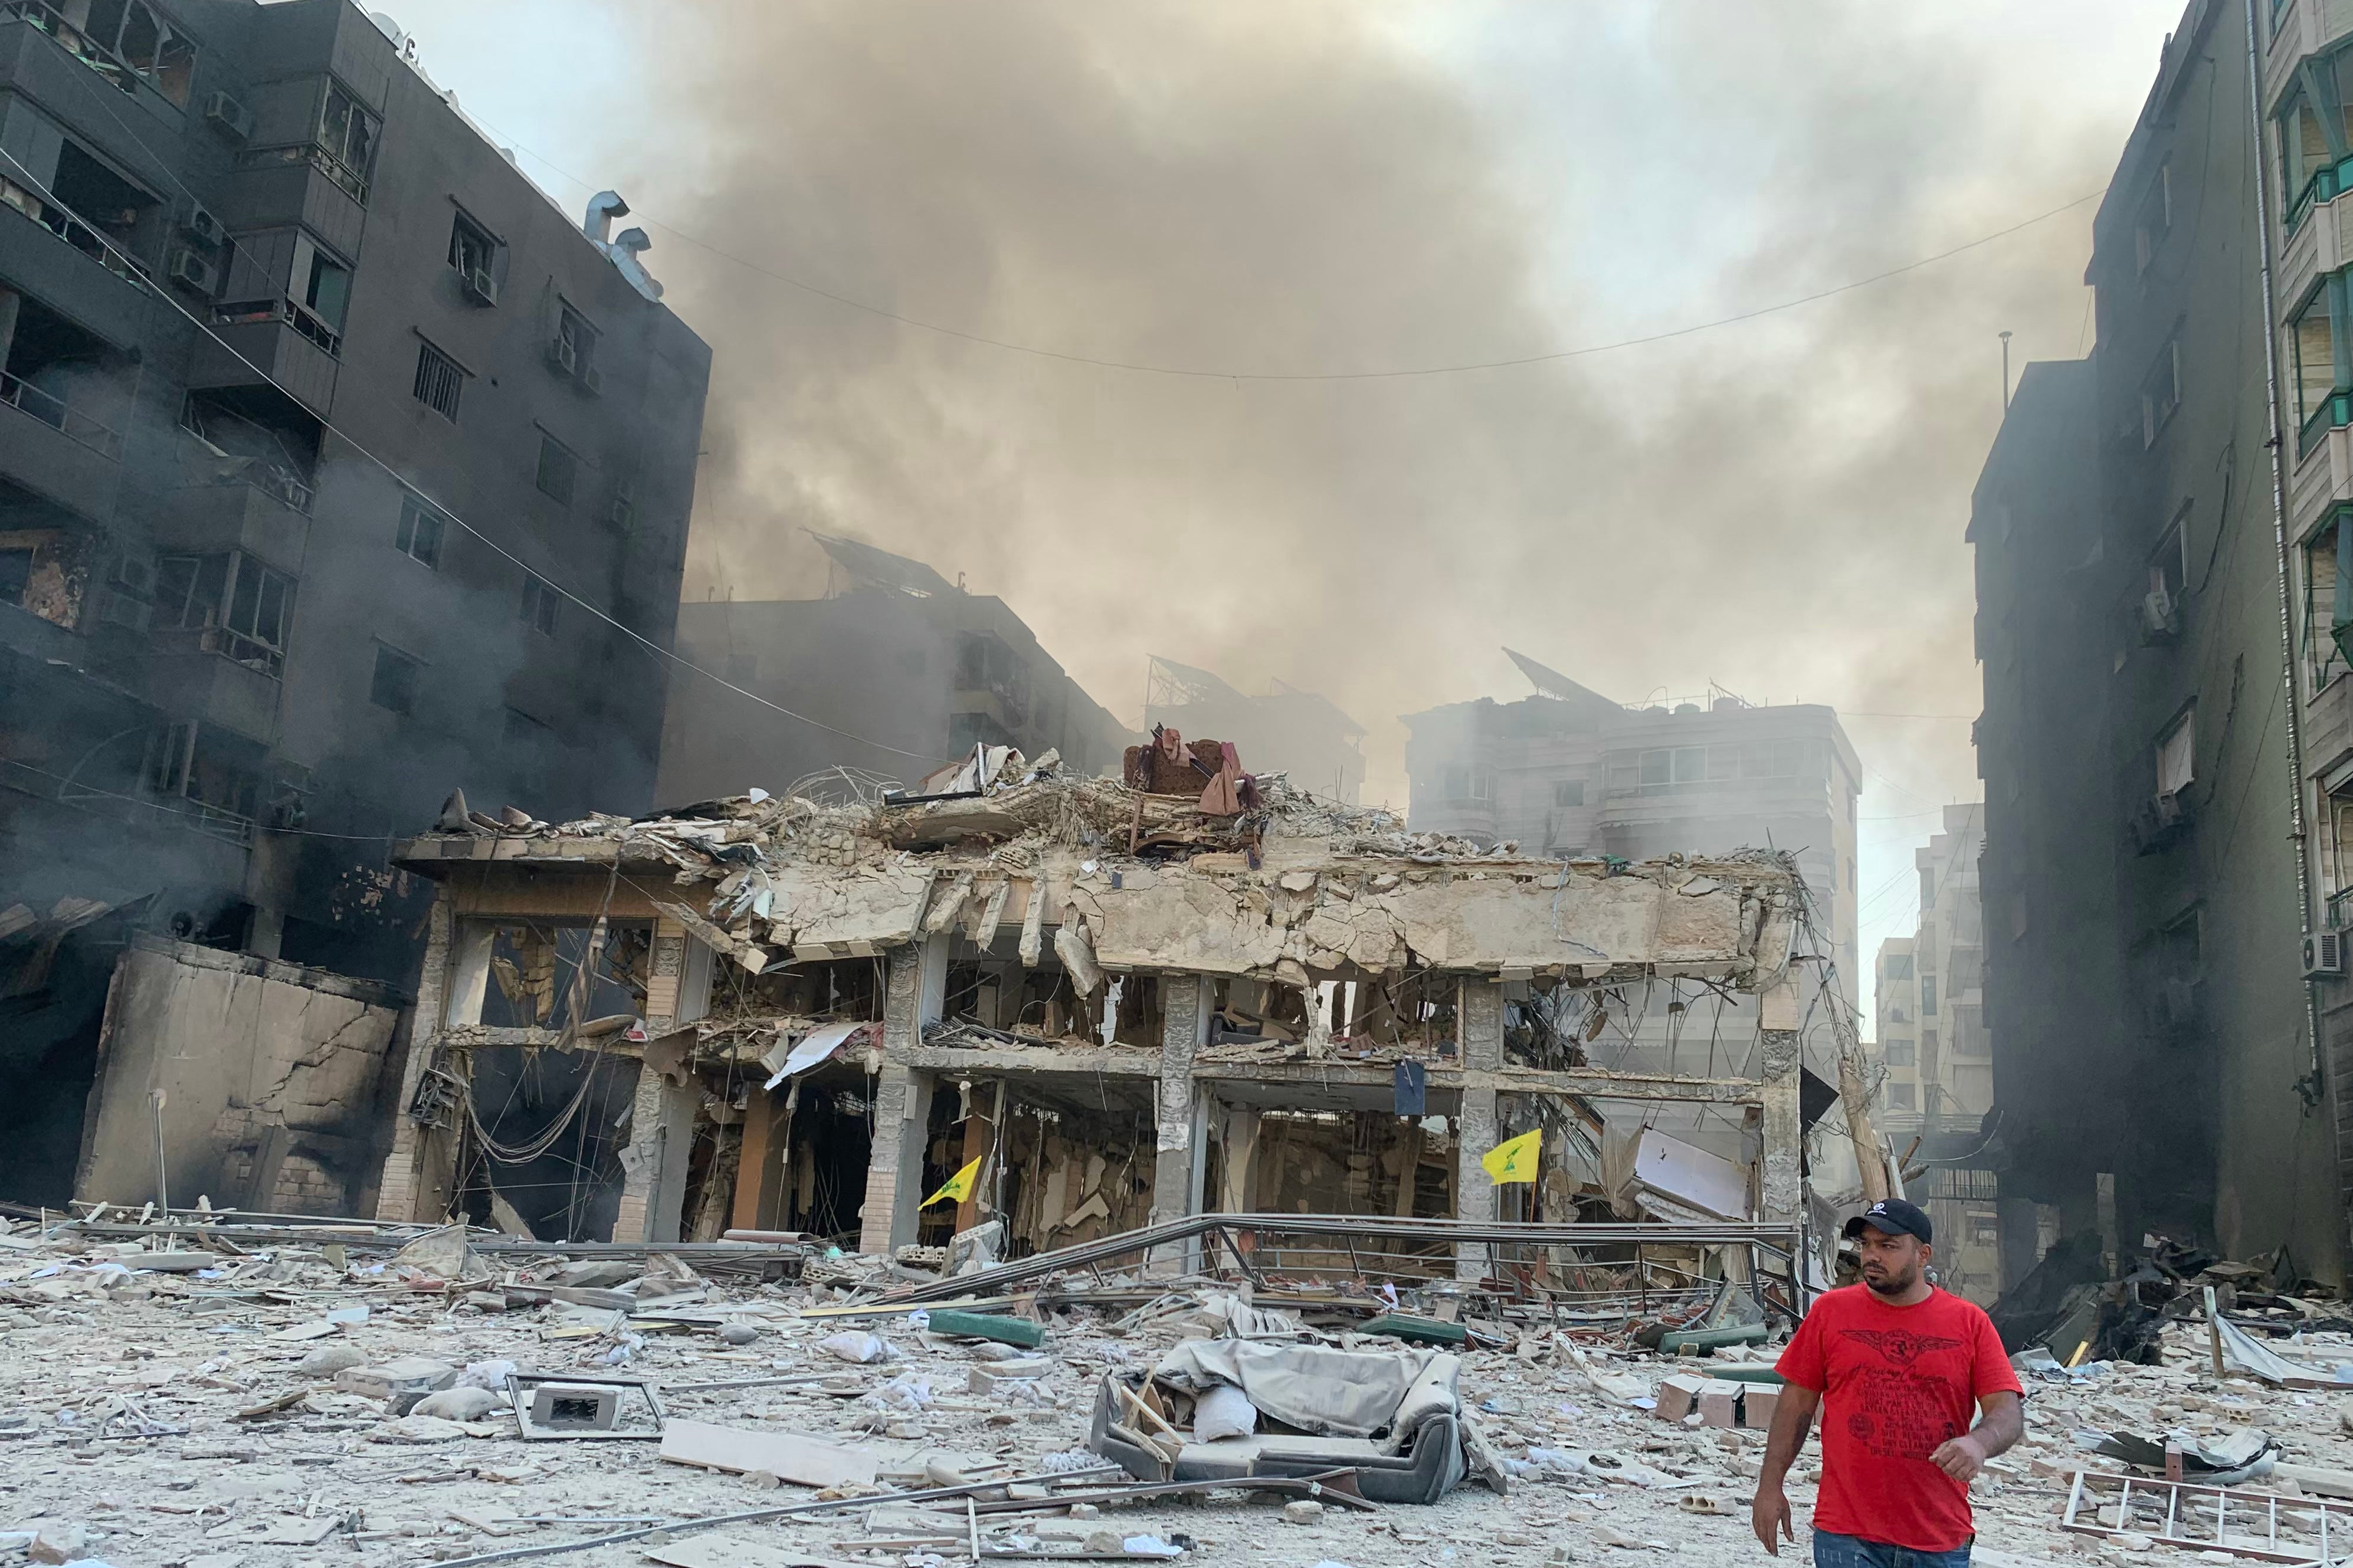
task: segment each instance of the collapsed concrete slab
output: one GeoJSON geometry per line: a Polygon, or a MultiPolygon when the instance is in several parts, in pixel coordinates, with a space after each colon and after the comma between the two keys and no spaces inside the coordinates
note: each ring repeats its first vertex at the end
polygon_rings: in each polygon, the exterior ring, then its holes
{"type": "MultiPolygon", "coordinates": [[[[381,1215],[430,1217],[480,1200],[515,1157],[570,1139],[575,1181],[610,1184],[617,1238],[715,1237],[724,1227],[825,1232],[870,1252],[933,1247],[995,1216],[1014,1256],[1202,1211],[1277,1207],[1477,1219],[1609,1215],[1601,1152],[1610,1130],[1696,1107],[1679,1134],[1736,1173],[1728,1217],[1796,1225],[1799,1209],[1797,1018],[1787,1005],[1803,889],[1788,857],[1769,852],[1649,862],[1541,858],[1405,829],[1388,813],[1333,805],[1265,778],[1238,816],[1103,779],[1071,779],[1013,757],[986,759],[951,796],[824,803],[748,795],[650,820],[467,825],[399,844],[395,862],[440,884],[381,1215]],[[488,1126],[471,1094],[493,1058],[518,1050],[609,1077],[625,1109],[598,1125],[563,1101],[533,1123],[488,1126]],[[1702,1001],[1762,994],[1753,1037],[1659,1064],[1612,1048],[1648,987],[1702,1001]],[[1487,1157],[1529,1133],[1527,1167],[1499,1181],[1487,1157]]],[[[1489,1269],[1485,1247],[1461,1243],[1451,1263],[1466,1279],[1489,1269]]]]}

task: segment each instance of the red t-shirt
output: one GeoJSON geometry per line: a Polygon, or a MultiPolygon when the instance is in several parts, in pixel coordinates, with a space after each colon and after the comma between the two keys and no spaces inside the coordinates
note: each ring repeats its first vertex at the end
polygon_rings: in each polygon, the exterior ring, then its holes
{"type": "Polygon", "coordinates": [[[1969,1542],[1974,1531],[1967,1488],[1931,1463],[1930,1456],[1942,1443],[1970,1429],[1982,1395],[2021,1387],[1984,1310],[1941,1289],[1914,1306],[1891,1306],[1862,1284],[1828,1291],[1817,1300],[1777,1363],[1788,1383],[1823,1394],[1820,1421],[1823,1457],[1814,1528],[1919,1552],[1949,1552],[1969,1542]]]}

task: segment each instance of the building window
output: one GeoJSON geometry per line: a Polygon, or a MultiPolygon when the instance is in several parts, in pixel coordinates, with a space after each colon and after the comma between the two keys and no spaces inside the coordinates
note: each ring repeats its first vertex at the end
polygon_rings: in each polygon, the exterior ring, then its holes
{"type": "Polygon", "coordinates": [[[2303,645],[2312,686],[2317,690],[2348,668],[2343,644],[2353,632],[2353,531],[2342,514],[2316,531],[2305,545],[2306,585],[2303,645]]]}
{"type": "Polygon", "coordinates": [[[460,397],[467,374],[455,362],[429,342],[421,342],[413,392],[416,398],[454,424],[458,421],[460,397]]]}
{"type": "Polygon", "coordinates": [[[543,634],[554,637],[556,628],[559,595],[553,585],[538,576],[526,573],[523,579],[520,605],[520,616],[522,621],[543,634]]]}
{"type": "Polygon", "coordinates": [[[1445,768],[1441,775],[1441,788],[1444,799],[1451,804],[1464,805],[1485,804],[1493,798],[1493,769],[1478,765],[1457,765],[1445,768]]]}
{"type": "Polygon", "coordinates": [[[1882,1047],[1886,1065],[1892,1068],[1912,1068],[1915,1059],[1915,1047],[1911,1040],[1887,1040],[1882,1047]]]}
{"type": "Polygon", "coordinates": [[[1937,1054],[1939,1037],[1936,1030],[1923,1029],[1920,1038],[1924,1059],[1934,1058],[1937,1054]]]}
{"type": "Polygon", "coordinates": [[[2180,404],[2179,355],[2178,339],[2166,343],[2141,384],[2144,447],[2152,446],[2180,404]]]}
{"type": "Polygon", "coordinates": [[[369,699],[375,705],[397,714],[406,715],[413,713],[421,667],[417,660],[379,642],[376,647],[369,699]]]}
{"type": "Polygon", "coordinates": [[[355,200],[365,201],[379,126],[376,117],[340,85],[328,83],[318,144],[331,163],[329,171],[355,200]]]}
{"type": "Polygon", "coordinates": [[[1998,1247],[2000,1239],[1999,1223],[1997,1215],[1973,1211],[1969,1215],[1973,1246],[1982,1247],[1998,1247]]]}
{"type": "Polygon", "coordinates": [[[578,465],[576,457],[554,438],[543,432],[536,473],[536,485],[540,492],[568,507],[574,499],[578,465]]]}
{"type": "Polygon", "coordinates": [[[2156,746],[2156,793],[2161,796],[2177,796],[2194,782],[2195,747],[2194,708],[2181,714],[2160,734],[2156,746]]]}
{"type": "Polygon", "coordinates": [[[153,625],[202,630],[201,647],[273,678],[281,677],[293,590],[291,580],[242,552],[206,556],[175,555],[160,559],[153,625]]]}
{"type": "Polygon", "coordinates": [[[2338,106],[2334,114],[2316,103],[2299,85],[2280,110],[2278,123],[2284,176],[2282,195],[2287,227],[2295,228],[2314,203],[2329,200],[2341,193],[2344,181],[2343,159],[2353,147],[2353,51],[2341,50],[2313,63],[2326,99],[2338,106]]]}
{"type": "Polygon", "coordinates": [[[2343,311],[2337,307],[2343,287],[2341,279],[2327,279],[2291,321],[2290,334],[2297,424],[2301,428],[2327,416],[2330,424],[2342,423],[2334,414],[2336,393],[2346,386],[2349,379],[2339,367],[2347,347],[2335,323],[2343,311]]]}
{"type": "Polygon", "coordinates": [[[1924,1017],[1936,1016],[1937,1012],[1936,989],[1936,978],[1933,975],[1922,975],[1919,982],[1921,1011],[1924,1017]]]}
{"type": "MultiPolygon", "coordinates": [[[[192,40],[178,34],[142,0],[91,0],[79,27],[80,37],[113,53],[124,66],[174,104],[184,109],[188,101],[195,49],[192,40]]],[[[127,92],[132,90],[131,80],[118,79],[111,62],[101,63],[84,48],[73,51],[127,92]]],[[[34,25],[50,31],[48,23],[36,20],[34,25]]]]}
{"type": "Polygon", "coordinates": [[[497,243],[485,229],[460,212],[455,215],[448,255],[448,263],[461,278],[469,280],[491,279],[498,248],[497,243]]]}
{"type": "Polygon", "coordinates": [[[1554,804],[1556,807],[1581,806],[1585,805],[1585,781],[1579,780],[1556,781],[1554,787],[1554,804]]]}
{"type": "Polygon", "coordinates": [[[2169,230],[2172,222],[2169,160],[2160,165],[2144,195],[2137,216],[2135,238],[2137,270],[2145,274],[2169,230]]]}
{"type": "Polygon", "coordinates": [[[587,384],[594,384],[596,332],[585,317],[569,304],[559,300],[554,335],[549,349],[550,361],[557,370],[587,384]]]}
{"type": "Polygon", "coordinates": [[[290,286],[289,318],[294,328],[331,355],[339,355],[341,336],[346,318],[352,269],[319,248],[308,236],[298,234],[295,237],[290,286]]]}
{"type": "Polygon", "coordinates": [[[420,498],[411,495],[405,498],[396,531],[396,546],[403,553],[429,568],[438,568],[443,545],[446,521],[441,513],[420,498]]]}
{"type": "Polygon", "coordinates": [[[1911,1111],[1915,1109],[1915,1086],[1909,1083],[1891,1082],[1884,1085],[1888,1107],[1891,1110],[1911,1111]]]}

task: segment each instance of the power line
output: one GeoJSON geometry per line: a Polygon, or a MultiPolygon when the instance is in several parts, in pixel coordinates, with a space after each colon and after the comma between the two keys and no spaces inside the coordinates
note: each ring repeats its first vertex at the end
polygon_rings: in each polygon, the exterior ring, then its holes
{"type": "MultiPolygon", "coordinates": [[[[522,571],[544,582],[565,599],[658,655],[773,711],[828,732],[887,752],[927,763],[941,762],[936,756],[912,752],[839,729],[749,691],[655,642],[562,584],[537,571],[409,479],[331,420],[322,417],[320,423],[407,492],[419,496],[448,521],[522,571]]],[[[301,401],[165,290],[149,282],[144,286],[151,297],[163,300],[271,387],[298,404],[301,401]]],[[[145,275],[136,260],[57,197],[11,153],[0,146],[0,157],[15,169],[37,195],[84,226],[116,259],[145,275]]],[[[192,201],[197,196],[174,174],[171,178],[192,201]]]]}
{"type": "MultiPolygon", "coordinates": [[[[2102,189],[1940,252],[1842,284],[1763,307],[1657,332],[1567,349],[1492,360],[1378,370],[1283,373],[1216,370],[1101,358],[1003,339],[913,317],[855,299],[749,259],[668,224],[631,213],[671,237],[768,279],[844,307],[908,327],[1012,353],[1091,367],[1178,378],[1264,383],[1368,381],[1454,374],[1550,363],[1664,342],[1798,308],[1911,272],[1991,243],[2096,200],[2106,194],[2102,189]]],[[[544,155],[480,120],[476,122],[584,190],[603,188],[555,164],[544,155]]]]}

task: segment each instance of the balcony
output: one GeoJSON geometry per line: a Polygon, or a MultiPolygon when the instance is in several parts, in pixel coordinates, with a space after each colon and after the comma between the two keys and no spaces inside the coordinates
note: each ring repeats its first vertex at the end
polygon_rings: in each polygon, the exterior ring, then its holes
{"type": "Polygon", "coordinates": [[[0,413],[0,473],[87,518],[100,519],[109,515],[117,493],[121,436],[110,426],[13,375],[0,374],[0,404],[11,412],[0,413]]]}
{"type": "Polygon", "coordinates": [[[146,313],[153,302],[150,288],[136,268],[100,245],[96,233],[61,209],[0,178],[0,274],[17,293],[45,300],[112,344],[136,342],[146,331],[146,313]]]}
{"type": "Polygon", "coordinates": [[[234,302],[217,307],[215,330],[220,341],[208,338],[197,343],[189,377],[192,389],[278,386],[322,419],[332,406],[338,368],[339,338],[294,300],[280,298],[234,302]]]}
{"type": "Polygon", "coordinates": [[[273,740],[280,681],[269,668],[269,652],[221,626],[158,628],[153,635],[149,685],[150,699],[167,710],[226,728],[265,745],[273,740]]]}
{"type": "Polygon", "coordinates": [[[322,145],[313,143],[249,150],[237,157],[235,172],[224,184],[218,215],[235,230],[296,226],[311,229],[332,250],[354,258],[360,249],[365,213],[366,183],[322,145]]]}
{"type": "Polygon", "coordinates": [[[290,474],[265,472],[251,459],[227,458],[208,465],[183,464],[181,483],[170,492],[153,534],[159,551],[211,554],[240,551],[285,572],[300,568],[306,532],[311,492],[290,474]]]}
{"type": "Polygon", "coordinates": [[[2326,930],[2339,931],[2353,929],[2353,887],[2348,887],[2329,895],[2326,903],[2324,924],[2326,930]]]}

